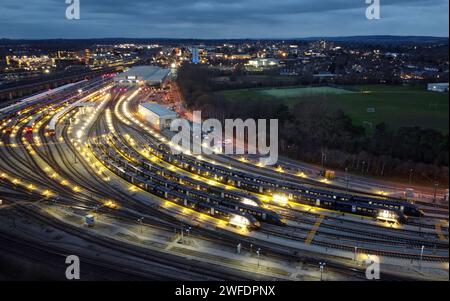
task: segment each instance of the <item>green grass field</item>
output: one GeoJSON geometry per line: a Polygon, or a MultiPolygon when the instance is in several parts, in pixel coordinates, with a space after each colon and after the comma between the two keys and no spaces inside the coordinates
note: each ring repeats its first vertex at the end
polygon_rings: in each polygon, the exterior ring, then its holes
{"type": "Polygon", "coordinates": [[[296,102],[299,97],[327,95],[331,95],[350,94],[355,92],[348,90],[341,89],[329,87],[294,87],[290,88],[283,88],[261,89],[252,89],[234,90],[230,90],[219,92],[223,95],[229,99],[238,99],[242,100],[246,98],[250,98],[258,97],[264,100],[267,100],[275,98],[278,99],[283,99],[290,103],[292,101],[296,102]]]}
{"type": "Polygon", "coordinates": [[[292,106],[299,102],[316,101],[322,101],[328,104],[330,108],[341,109],[351,117],[355,125],[367,126],[370,131],[370,125],[374,126],[379,123],[385,122],[392,127],[396,128],[404,126],[417,126],[435,129],[445,133],[449,132],[449,93],[429,92],[422,88],[402,86],[370,85],[372,86],[355,86],[348,89],[342,89],[327,87],[307,87],[263,89],[251,89],[219,92],[228,99],[235,99],[244,101],[249,98],[258,98],[264,101],[276,99],[284,101],[287,105],[292,106]]]}

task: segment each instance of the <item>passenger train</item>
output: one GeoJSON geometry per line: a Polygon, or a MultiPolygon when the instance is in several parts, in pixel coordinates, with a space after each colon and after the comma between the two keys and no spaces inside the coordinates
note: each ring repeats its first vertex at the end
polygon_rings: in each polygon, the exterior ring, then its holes
{"type": "MultiPolygon", "coordinates": [[[[414,205],[402,200],[392,200],[356,195],[350,195],[345,193],[308,187],[303,185],[281,181],[238,171],[222,166],[199,160],[192,156],[184,154],[175,155],[171,153],[170,147],[160,143],[157,148],[147,147],[148,150],[161,159],[191,172],[204,176],[209,176],[222,183],[230,185],[255,193],[273,196],[280,193],[289,195],[289,198],[295,201],[301,197],[307,196],[338,201],[342,204],[365,206],[386,210],[394,211],[404,219],[408,217],[423,217],[424,213],[414,205]],[[298,196],[296,199],[294,195],[298,196]]],[[[343,211],[344,206],[336,205],[333,210],[343,211]]],[[[357,209],[355,214],[359,214],[357,209]]]]}
{"type": "MultiPolygon", "coordinates": [[[[249,213],[261,220],[267,222],[280,225],[284,225],[283,221],[275,212],[265,209],[263,203],[255,196],[238,191],[227,190],[212,186],[200,180],[196,179],[171,171],[156,164],[149,162],[134,150],[129,148],[121,143],[116,137],[112,136],[109,138],[117,150],[113,150],[100,143],[96,144],[104,149],[102,150],[109,155],[109,157],[115,158],[116,151],[120,152],[123,156],[134,163],[124,162],[127,168],[138,175],[151,178],[154,181],[159,182],[160,185],[165,185],[168,180],[181,185],[187,186],[190,192],[186,191],[186,193],[197,193],[200,191],[208,195],[208,202],[213,199],[221,199],[235,204],[236,209],[245,212],[249,213]],[[239,202],[241,207],[236,207],[239,202]]],[[[116,159],[121,160],[120,158],[116,159]]]]}
{"type": "MultiPolygon", "coordinates": [[[[192,209],[201,208],[209,208],[210,215],[223,217],[240,216],[241,221],[248,220],[250,229],[256,229],[260,227],[259,221],[263,221],[280,225],[285,225],[276,213],[266,209],[244,203],[239,203],[230,199],[226,199],[226,195],[236,199],[236,195],[227,192],[222,194],[224,197],[212,195],[200,189],[181,185],[176,181],[169,180],[164,177],[165,170],[157,168],[153,165],[151,170],[156,173],[151,173],[143,168],[110,153],[103,157],[98,149],[93,153],[110,169],[121,177],[146,191],[185,206],[185,203],[196,205],[192,209]],[[163,195],[161,191],[165,191],[163,195]],[[215,210],[213,215],[213,209],[215,210]]],[[[100,143],[93,147],[103,148],[100,143]]],[[[176,177],[175,172],[171,176],[176,177]]]]}
{"type": "MultiPolygon", "coordinates": [[[[292,183],[288,183],[265,177],[252,175],[203,161],[189,155],[182,154],[176,155],[172,154],[170,148],[164,144],[154,145],[150,144],[145,150],[162,160],[188,172],[212,179],[215,181],[251,192],[259,194],[269,195],[273,197],[279,195],[286,196],[290,201],[333,210],[382,219],[394,219],[402,223],[409,217],[420,217],[424,214],[413,205],[403,201],[396,201],[345,194],[332,191],[314,188],[292,183]]],[[[181,184],[190,186],[194,189],[200,189],[217,196],[217,192],[214,187],[191,179],[166,170],[145,160],[140,160],[141,167],[149,171],[162,175],[166,175],[181,184]]],[[[220,196],[228,200],[233,199],[245,203],[254,202],[261,206],[261,202],[258,198],[239,192],[233,191],[232,193],[222,192],[220,196]]],[[[119,144],[123,152],[131,158],[131,153],[138,156],[137,152],[129,148],[113,136],[113,143],[119,144]]]]}

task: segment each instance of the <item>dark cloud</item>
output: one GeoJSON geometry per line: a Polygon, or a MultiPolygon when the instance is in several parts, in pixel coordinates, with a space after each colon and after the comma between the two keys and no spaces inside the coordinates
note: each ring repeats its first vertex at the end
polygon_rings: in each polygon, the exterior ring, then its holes
{"type": "Polygon", "coordinates": [[[69,21],[65,19],[66,0],[28,0],[14,1],[0,0],[0,37],[23,38],[72,38],[95,37],[152,37],[211,38],[278,37],[283,38],[292,37],[387,34],[448,36],[448,0],[381,0],[382,10],[382,20],[370,21],[365,18],[366,0],[81,0],[81,20],[69,21]]]}

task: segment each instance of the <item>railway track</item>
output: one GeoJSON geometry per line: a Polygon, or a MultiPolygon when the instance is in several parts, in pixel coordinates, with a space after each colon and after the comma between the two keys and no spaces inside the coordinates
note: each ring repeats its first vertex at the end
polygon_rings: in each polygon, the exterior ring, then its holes
{"type": "MultiPolygon", "coordinates": [[[[448,245],[442,243],[437,241],[433,242],[430,242],[422,240],[417,240],[399,237],[386,235],[381,233],[369,233],[369,238],[367,238],[367,232],[360,231],[344,227],[327,225],[326,227],[333,230],[344,230],[351,233],[360,235],[359,239],[363,242],[382,242],[383,244],[392,245],[398,244],[399,242],[406,246],[412,246],[412,247],[425,245],[430,246],[437,248],[443,248],[447,249],[448,245]]],[[[355,238],[349,235],[340,234],[339,237],[344,238],[355,238]]],[[[126,145],[126,141],[122,141],[125,146],[132,147],[130,144],[126,145]]],[[[315,222],[310,221],[306,221],[310,224],[312,224],[315,222]]]]}
{"type": "MultiPolygon", "coordinates": [[[[60,197],[60,203],[69,206],[85,206],[87,210],[99,204],[101,199],[120,199],[119,203],[124,210],[113,210],[103,207],[98,210],[104,214],[110,214],[115,218],[136,222],[137,213],[153,218],[145,219],[149,226],[182,230],[179,220],[155,207],[144,204],[138,199],[124,192],[123,189],[106,185],[102,178],[94,171],[85,157],[81,155],[74,144],[72,144],[67,125],[62,125],[62,136],[65,144],[45,136],[45,122],[40,128],[38,134],[43,140],[41,148],[29,141],[35,156],[27,150],[26,137],[23,136],[24,123],[19,120],[15,126],[21,125],[15,138],[17,143],[6,143],[0,149],[0,169],[15,177],[50,188],[60,197]],[[66,178],[82,189],[82,192],[75,192],[65,185],[48,177],[41,166],[48,165],[57,170],[61,177],[66,178]],[[69,158],[73,156],[80,163],[75,166],[69,158]],[[6,146],[11,144],[17,144],[18,147],[6,146]],[[14,158],[13,162],[7,158],[14,158]]],[[[362,223],[345,221],[346,225],[331,225],[326,222],[332,222],[334,218],[329,218],[316,233],[320,236],[331,236],[334,231],[339,232],[339,239],[371,243],[381,246],[392,246],[399,245],[413,248],[423,245],[428,247],[437,246],[437,250],[448,249],[448,244],[426,240],[422,238],[407,238],[400,235],[416,236],[417,232],[403,229],[393,233],[382,233],[378,228],[366,226],[372,230],[368,231],[357,228],[362,223]],[[357,227],[353,229],[350,224],[357,227]]],[[[215,242],[235,246],[236,242],[243,240],[265,246],[267,254],[298,260],[298,250],[284,246],[250,238],[240,237],[230,233],[217,233],[208,229],[197,229],[200,239],[209,239],[215,242]]],[[[136,138],[139,144],[145,143],[158,144],[160,140],[148,134],[142,135],[142,130],[131,122],[125,122],[113,113],[113,117],[118,136],[122,144],[137,151],[123,136],[124,133],[132,133],[131,137],[136,138]]],[[[295,241],[305,241],[304,237],[283,233],[287,231],[295,232],[308,230],[315,223],[306,216],[317,217],[317,213],[306,213],[303,217],[287,213],[286,217],[300,223],[299,227],[289,226],[285,229],[263,229],[261,232],[295,241]]],[[[91,241],[95,240],[91,234],[57,220],[50,220],[47,224],[70,234],[91,241]]],[[[416,253],[396,252],[360,247],[360,251],[368,254],[415,260],[419,259],[416,253]]],[[[96,118],[88,130],[87,137],[101,136],[107,127],[103,110],[96,118]]],[[[100,242],[103,247],[125,252],[131,256],[137,256],[138,249],[134,246],[120,249],[124,246],[115,246],[118,242],[104,236],[100,242]]],[[[10,183],[0,183],[4,187],[17,191],[5,194],[7,198],[13,200],[33,193],[10,183]]],[[[313,245],[353,252],[354,247],[343,243],[334,243],[318,240],[313,240],[313,245]]],[[[42,213],[18,203],[17,208],[24,214],[28,214],[35,220],[43,223],[47,217],[42,213]]],[[[448,262],[448,256],[423,255],[423,260],[433,262],[448,262]]],[[[121,94],[117,94],[106,106],[113,111],[121,94]]],[[[313,255],[300,257],[306,262],[314,262],[313,255]]],[[[178,267],[181,269],[193,270],[193,265],[178,267]]],[[[30,203],[39,199],[36,195],[29,198],[30,203]]],[[[344,266],[336,264],[336,269],[347,270],[344,266]]],[[[10,137],[3,137],[4,141],[9,142],[10,137]]],[[[442,228],[442,232],[448,232],[448,228],[442,228]]],[[[425,229],[433,226],[424,224],[425,229]]],[[[362,274],[362,270],[355,273],[362,274]]]]}
{"type": "MultiPolygon", "coordinates": [[[[205,280],[223,280],[232,281],[253,280],[253,277],[249,275],[248,278],[243,277],[240,272],[238,275],[222,268],[218,271],[214,270],[210,265],[194,260],[187,260],[181,257],[167,253],[149,249],[134,245],[129,244],[122,241],[119,243],[111,238],[95,234],[59,221],[44,214],[28,208],[24,213],[29,217],[31,217],[39,222],[73,235],[91,243],[104,247],[108,249],[117,251],[124,255],[127,255],[139,258],[139,263],[143,259],[159,265],[163,272],[163,275],[168,275],[168,270],[172,269],[176,269],[177,276],[174,279],[180,279],[191,280],[195,277],[205,280]],[[183,274],[187,275],[184,277],[180,276],[183,274]]],[[[17,208],[20,210],[20,206],[17,208]]]]}
{"type": "MultiPolygon", "coordinates": [[[[359,243],[379,243],[380,245],[397,246],[419,248],[422,246],[444,250],[448,250],[448,244],[437,240],[433,241],[405,238],[380,233],[376,233],[364,231],[360,231],[355,229],[322,223],[316,233],[321,236],[327,236],[333,238],[347,240],[353,240],[359,243]],[[323,229],[340,231],[339,233],[324,230],[323,229]]],[[[293,232],[301,231],[299,232],[309,231],[312,227],[298,226],[287,226],[287,229],[293,232]]],[[[303,221],[303,223],[313,226],[315,222],[313,221],[303,221]]]]}
{"type": "MultiPolygon", "coordinates": [[[[365,254],[371,255],[391,257],[403,259],[416,260],[420,260],[421,256],[416,254],[410,253],[406,253],[394,252],[385,250],[381,250],[363,247],[358,247],[359,252],[365,254]]],[[[329,248],[351,252],[354,252],[356,246],[352,245],[339,244],[327,242],[314,240],[312,244],[326,248],[329,248]]],[[[264,233],[278,237],[287,238],[294,241],[305,242],[305,238],[299,238],[293,234],[283,233],[267,229],[261,229],[262,233],[264,233]]],[[[449,262],[448,256],[427,255],[423,255],[422,258],[423,260],[431,262],[440,262],[444,263],[449,262]]]]}

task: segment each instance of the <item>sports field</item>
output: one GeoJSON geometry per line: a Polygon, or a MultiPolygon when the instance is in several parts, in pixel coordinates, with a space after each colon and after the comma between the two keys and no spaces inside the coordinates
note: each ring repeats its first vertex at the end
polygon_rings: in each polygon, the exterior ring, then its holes
{"type": "Polygon", "coordinates": [[[301,88],[277,89],[260,90],[262,91],[260,92],[269,96],[280,98],[285,98],[300,97],[320,95],[337,95],[355,93],[349,90],[330,87],[303,87],[301,88]]]}
{"type": "Polygon", "coordinates": [[[259,89],[253,89],[231,90],[223,91],[219,93],[230,99],[235,99],[244,100],[242,99],[257,97],[263,100],[269,100],[274,98],[286,100],[287,102],[298,101],[298,98],[302,97],[313,96],[335,95],[355,93],[355,92],[349,90],[337,88],[329,87],[291,87],[289,88],[281,88],[259,89]]]}
{"type": "Polygon", "coordinates": [[[306,87],[263,89],[253,89],[224,91],[220,93],[229,99],[236,99],[244,101],[250,98],[257,98],[267,102],[275,99],[284,101],[287,105],[292,106],[299,102],[319,101],[324,102],[331,108],[343,110],[351,117],[355,125],[363,125],[369,129],[379,123],[385,122],[392,127],[396,128],[404,126],[417,126],[435,129],[445,133],[449,131],[449,93],[428,92],[425,88],[404,86],[371,85],[369,86],[354,86],[344,89],[328,87],[306,87]]]}

